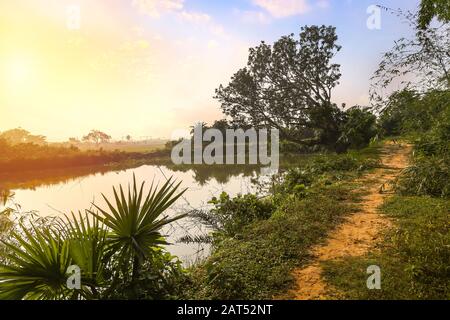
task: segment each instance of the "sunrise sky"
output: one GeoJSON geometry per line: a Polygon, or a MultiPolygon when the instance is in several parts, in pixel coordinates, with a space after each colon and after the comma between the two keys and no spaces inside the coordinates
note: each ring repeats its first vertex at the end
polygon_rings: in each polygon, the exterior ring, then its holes
{"type": "MultiPolygon", "coordinates": [[[[408,34],[408,28],[395,17],[383,11],[380,30],[369,30],[366,25],[368,7],[375,2],[363,0],[111,0],[15,0],[0,2],[0,131],[20,126],[34,133],[46,135],[51,142],[80,136],[92,129],[104,130],[116,139],[130,133],[135,139],[143,136],[169,137],[174,129],[185,128],[197,121],[211,121],[222,118],[218,103],[212,98],[215,88],[221,83],[226,84],[233,73],[246,64],[248,48],[256,45],[262,40],[271,43],[283,35],[299,32],[300,26],[314,24],[330,24],[336,26],[342,50],[337,59],[342,65],[342,80],[334,95],[335,103],[368,104],[369,78],[380,59],[381,54],[392,46],[394,40],[408,34]],[[80,24],[78,29],[74,11],[78,7],[80,11],[80,24]]],[[[374,3],[396,8],[415,9],[419,1],[408,0],[380,1],[374,3]]]]}

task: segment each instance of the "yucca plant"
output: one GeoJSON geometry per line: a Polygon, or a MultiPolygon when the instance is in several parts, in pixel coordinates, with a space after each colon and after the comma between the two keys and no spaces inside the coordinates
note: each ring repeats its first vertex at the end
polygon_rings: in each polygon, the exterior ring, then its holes
{"type": "Polygon", "coordinates": [[[133,185],[128,187],[127,197],[120,184],[118,193],[115,187],[113,189],[115,201],[115,205],[107,199],[105,195],[102,195],[107,205],[108,209],[103,209],[94,204],[98,212],[89,210],[90,213],[108,227],[109,231],[107,238],[109,252],[117,257],[119,264],[126,273],[131,264],[133,280],[137,275],[139,268],[146,259],[149,258],[157,247],[168,244],[161,233],[161,229],[167,225],[186,216],[186,214],[182,214],[171,217],[167,216],[160,217],[175,201],[179,199],[186,190],[176,193],[181,183],[175,184],[171,177],[159,189],[152,183],[146,197],[144,197],[144,181],[138,189],[135,177],[133,174],[133,185]]]}

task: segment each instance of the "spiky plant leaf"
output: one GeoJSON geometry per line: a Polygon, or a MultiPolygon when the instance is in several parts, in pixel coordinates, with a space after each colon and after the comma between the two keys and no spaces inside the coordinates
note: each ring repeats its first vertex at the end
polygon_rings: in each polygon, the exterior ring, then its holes
{"type": "Polygon", "coordinates": [[[59,235],[55,233],[48,227],[43,227],[37,228],[33,226],[30,231],[22,225],[20,225],[23,235],[13,231],[10,236],[13,241],[3,242],[8,250],[6,259],[7,263],[0,265],[0,299],[63,299],[71,295],[74,292],[69,292],[66,285],[67,277],[66,272],[71,263],[68,243],[59,235]]]}
{"type": "Polygon", "coordinates": [[[161,232],[162,228],[167,225],[186,216],[186,214],[177,215],[173,217],[161,216],[175,201],[179,199],[187,189],[177,192],[181,183],[176,184],[171,178],[166,181],[160,189],[152,183],[146,197],[144,198],[144,181],[138,189],[135,176],[133,174],[133,184],[129,187],[126,195],[121,185],[118,191],[113,187],[114,197],[114,204],[103,195],[104,200],[108,208],[104,209],[94,204],[98,212],[88,211],[110,229],[108,236],[109,247],[112,251],[120,256],[121,261],[125,264],[131,261],[136,257],[141,261],[150,256],[155,247],[167,244],[161,232]]]}

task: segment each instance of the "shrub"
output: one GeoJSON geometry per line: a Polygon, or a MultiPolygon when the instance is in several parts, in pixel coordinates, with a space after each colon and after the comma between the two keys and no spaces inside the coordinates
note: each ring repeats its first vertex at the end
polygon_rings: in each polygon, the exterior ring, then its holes
{"type": "Polygon", "coordinates": [[[417,102],[416,93],[412,91],[408,90],[403,90],[394,93],[390,96],[386,107],[381,113],[379,120],[379,123],[383,134],[389,136],[394,136],[399,135],[405,132],[410,125],[408,125],[410,117],[412,116],[411,112],[413,108],[413,105],[417,102]]]}
{"type": "Polygon", "coordinates": [[[307,189],[312,186],[315,182],[321,181],[330,182],[334,180],[341,180],[345,174],[353,174],[360,171],[376,167],[379,163],[378,160],[373,157],[369,157],[361,156],[359,151],[354,153],[338,154],[329,154],[316,156],[304,166],[289,169],[284,176],[283,182],[275,187],[275,192],[283,194],[290,193],[295,193],[295,189],[299,185],[303,185],[307,189]]]}
{"type": "Polygon", "coordinates": [[[416,133],[424,133],[433,128],[436,124],[437,119],[448,110],[450,103],[450,90],[444,91],[430,91],[422,95],[410,90],[402,90],[392,94],[385,109],[381,113],[379,120],[380,126],[384,135],[395,135],[416,133]]]}
{"type": "Polygon", "coordinates": [[[430,157],[425,157],[418,159],[416,159],[413,165],[406,168],[400,176],[396,184],[396,188],[399,193],[405,195],[429,195],[439,197],[446,197],[450,196],[450,160],[448,157],[444,158],[434,156],[430,157]]]}
{"type": "Polygon", "coordinates": [[[376,120],[376,116],[366,108],[362,108],[358,106],[355,106],[345,111],[344,122],[341,126],[341,134],[337,143],[345,146],[345,149],[350,148],[361,148],[367,146],[373,137],[375,137],[377,133],[376,120]]]}
{"type": "Polygon", "coordinates": [[[243,227],[255,221],[269,218],[274,210],[274,207],[272,203],[269,199],[260,199],[254,194],[239,195],[232,199],[227,193],[223,192],[218,199],[215,197],[209,202],[215,206],[210,210],[210,214],[213,218],[215,222],[215,228],[228,236],[233,236],[241,231],[243,227]]]}
{"type": "Polygon", "coordinates": [[[184,297],[185,288],[184,285],[188,285],[189,280],[187,274],[182,266],[181,262],[177,257],[173,256],[167,251],[161,249],[155,251],[149,259],[143,263],[136,279],[129,281],[125,281],[122,277],[112,291],[108,291],[101,299],[122,299],[145,300],[166,300],[179,299],[184,297]]]}

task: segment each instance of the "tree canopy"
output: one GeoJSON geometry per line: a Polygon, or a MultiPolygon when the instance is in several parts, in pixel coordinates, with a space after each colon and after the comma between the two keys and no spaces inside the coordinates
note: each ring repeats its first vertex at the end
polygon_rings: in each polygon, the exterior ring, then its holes
{"type": "Polygon", "coordinates": [[[301,28],[299,38],[295,39],[293,34],[282,37],[272,45],[262,42],[259,46],[250,49],[247,66],[237,71],[232,77],[230,83],[226,86],[220,85],[216,92],[215,98],[219,100],[223,112],[232,118],[234,124],[278,129],[282,138],[298,142],[309,143],[326,143],[335,142],[338,136],[338,119],[341,113],[336,105],[332,103],[332,90],[337,85],[341,75],[338,64],[331,62],[341,48],[336,42],[338,38],[334,26],[306,26],[301,28]]]}
{"type": "Polygon", "coordinates": [[[41,145],[46,143],[46,137],[42,135],[33,135],[28,131],[24,129],[20,128],[17,128],[5,131],[0,134],[0,139],[2,139],[6,141],[11,144],[30,143],[41,145]]]}
{"type": "Polygon", "coordinates": [[[405,12],[399,10],[395,11],[387,9],[403,19],[415,33],[413,37],[409,38],[400,38],[391,49],[385,53],[372,79],[372,83],[370,94],[372,102],[377,108],[382,109],[387,105],[386,94],[389,96],[391,87],[406,89],[421,92],[426,92],[431,89],[436,89],[445,90],[450,87],[450,25],[446,24],[439,26],[421,29],[418,20],[421,15],[417,13],[405,12]]]}
{"type": "Polygon", "coordinates": [[[444,22],[450,22],[450,1],[446,0],[421,0],[419,15],[418,19],[418,23],[421,29],[426,29],[430,24],[433,18],[436,17],[439,21],[444,22]]]}
{"type": "Polygon", "coordinates": [[[96,143],[96,144],[109,142],[111,140],[111,136],[101,131],[97,130],[91,130],[91,132],[90,133],[83,137],[83,141],[88,142],[92,142],[96,143]]]}

